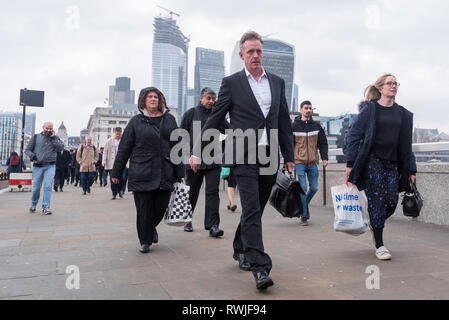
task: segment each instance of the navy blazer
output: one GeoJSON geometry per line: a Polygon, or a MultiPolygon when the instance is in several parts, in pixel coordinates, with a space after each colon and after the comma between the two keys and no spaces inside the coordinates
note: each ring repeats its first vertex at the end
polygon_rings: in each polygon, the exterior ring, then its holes
{"type": "MultiPolygon", "coordinates": [[[[244,132],[248,129],[267,129],[267,136],[270,145],[270,129],[278,129],[278,142],[285,162],[293,162],[293,133],[285,93],[285,83],[283,79],[271,73],[266,73],[270,85],[272,100],[270,110],[266,118],[263,113],[251,89],[245,70],[243,70],[227,77],[223,78],[219,92],[217,101],[207,121],[202,129],[202,133],[206,130],[212,128],[219,128],[228,113],[230,117],[230,129],[240,129],[244,132]]],[[[248,164],[248,152],[247,139],[245,139],[244,150],[244,163],[248,164]]],[[[233,163],[226,163],[226,165],[234,165],[236,158],[236,137],[233,137],[234,152],[233,155],[233,163]]]]}
{"type": "MultiPolygon", "coordinates": [[[[348,133],[347,140],[347,150],[346,154],[347,160],[347,166],[352,168],[348,181],[356,185],[359,190],[364,190],[366,186],[364,174],[368,158],[373,145],[376,133],[376,108],[375,101],[371,101],[366,103],[348,133]]],[[[412,149],[413,114],[400,105],[395,105],[402,110],[402,122],[398,147],[399,192],[406,191],[409,183],[409,175],[416,174],[416,161],[412,149]]]]}

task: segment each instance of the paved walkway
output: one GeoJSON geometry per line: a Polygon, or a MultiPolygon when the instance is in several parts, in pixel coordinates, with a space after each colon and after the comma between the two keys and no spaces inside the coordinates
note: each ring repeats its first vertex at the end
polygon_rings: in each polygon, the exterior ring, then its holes
{"type": "Polygon", "coordinates": [[[330,209],[311,208],[312,219],[309,227],[299,227],[297,219],[284,219],[268,205],[263,220],[265,248],[273,260],[272,277],[276,284],[265,292],[257,292],[252,274],[240,270],[232,257],[232,239],[240,214],[240,206],[234,214],[225,209],[227,196],[222,192],[221,226],[225,232],[223,239],[210,238],[202,228],[204,199],[200,200],[194,219],[194,233],[186,233],[179,227],[171,227],[162,223],[158,228],[160,243],[152,247],[152,252],[145,255],[139,253],[135,222],[135,211],[132,194],[126,194],[123,200],[110,201],[110,189],[94,186],[92,195],[82,196],[79,188],[67,186],[64,193],[53,193],[52,206],[55,215],[28,214],[30,193],[0,193],[0,299],[274,299],[449,299],[449,228],[391,219],[387,224],[385,240],[394,257],[392,261],[379,261],[375,257],[369,233],[356,237],[334,232],[332,228],[333,213],[330,209]],[[66,268],[71,265],[79,266],[80,273],[80,290],[66,289],[66,268]],[[367,266],[376,265],[380,271],[380,289],[367,290],[367,266]]]}

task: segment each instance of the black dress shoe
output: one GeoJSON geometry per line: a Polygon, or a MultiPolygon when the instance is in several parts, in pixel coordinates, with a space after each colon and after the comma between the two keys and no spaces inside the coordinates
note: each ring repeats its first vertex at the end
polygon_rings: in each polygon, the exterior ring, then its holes
{"type": "Polygon", "coordinates": [[[184,231],[187,232],[193,232],[193,227],[191,222],[187,223],[184,227],[184,231]]]}
{"type": "Polygon", "coordinates": [[[256,288],[259,290],[264,290],[273,285],[274,284],[272,279],[269,277],[267,272],[265,271],[261,272],[258,272],[254,274],[254,277],[256,281],[256,288]]]}
{"type": "Polygon", "coordinates": [[[223,230],[219,229],[217,225],[213,225],[215,226],[212,226],[209,233],[210,237],[219,237],[223,236],[224,232],[223,230]]]}
{"type": "Polygon", "coordinates": [[[123,193],[121,192],[119,192],[119,197],[122,198],[123,198],[123,193]]]}
{"type": "Polygon", "coordinates": [[[154,230],[153,241],[151,242],[156,243],[158,243],[159,238],[158,240],[158,234],[156,229],[154,230]]]}
{"type": "Polygon", "coordinates": [[[242,270],[246,271],[250,271],[250,266],[249,262],[246,261],[244,254],[240,254],[234,253],[233,255],[233,259],[239,262],[239,268],[242,270]]]}
{"type": "Polygon", "coordinates": [[[139,250],[142,253],[146,253],[150,252],[150,246],[147,244],[142,244],[139,250]]]}
{"type": "Polygon", "coordinates": [[[112,195],[114,196],[110,199],[112,200],[115,200],[116,199],[116,195],[112,195]]]}

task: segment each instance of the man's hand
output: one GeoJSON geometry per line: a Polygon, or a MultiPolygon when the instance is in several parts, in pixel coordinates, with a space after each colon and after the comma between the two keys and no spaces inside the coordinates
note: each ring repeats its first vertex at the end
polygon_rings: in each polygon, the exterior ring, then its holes
{"type": "Polygon", "coordinates": [[[414,175],[410,175],[410,177],[409,177],[412,183],[415,183],[416,179],[416,176],[414,175]]]}
{"type": "Polygon", "coordinates": [[[111,179],[114,184],[119,184],[120,182],[120,180],[116,178],[113,178],[111,179]]]}
{"type": "Polygon", "coordinates": [[[189,159],[189,163],[191,168],[195,173],[197,172],[199,168],[201,163],[201,159],[197,157],[192,155],[189,159]]]}
{"type": "Polygon", "coordinates": [[[286,162],[284,165],[284,169],[288,171],[290,173],[292,173],[294,169],[295,166],[293,162],[286,162]]]}
{"type": "Polygon", "coordinates": [[[54,137],[56,134],[57,133],[53,130],[51,130],[51,137],[54,137]]]}
{"type": "Polygon", "coordinates": [[[102,165],[104,168],[106,163],[104,162],[103,162],[102,165]]]}
{"type": "Polygon", "coordinates": [[[327,160],[323,160],[323,166],[326,167],[328,166],[328,161],[327,160]]]}

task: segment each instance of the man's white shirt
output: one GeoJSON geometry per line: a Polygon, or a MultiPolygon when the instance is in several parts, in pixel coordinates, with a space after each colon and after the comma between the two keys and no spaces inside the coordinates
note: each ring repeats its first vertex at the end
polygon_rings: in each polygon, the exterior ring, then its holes
{"type": "MultiPolygon", "coordinates": [[[[265,118],[266,118],[270,110],[272,100],[270,84],[266,73],[263,67],[262,69],[263,73],[259,80],[257,82],[254,78],[245,67],[245,71],[249,84],[254,95],[265,118]]],[[[259,146],[268,146],[267,132],[266,127],[258,143],[259,146]]]]}

